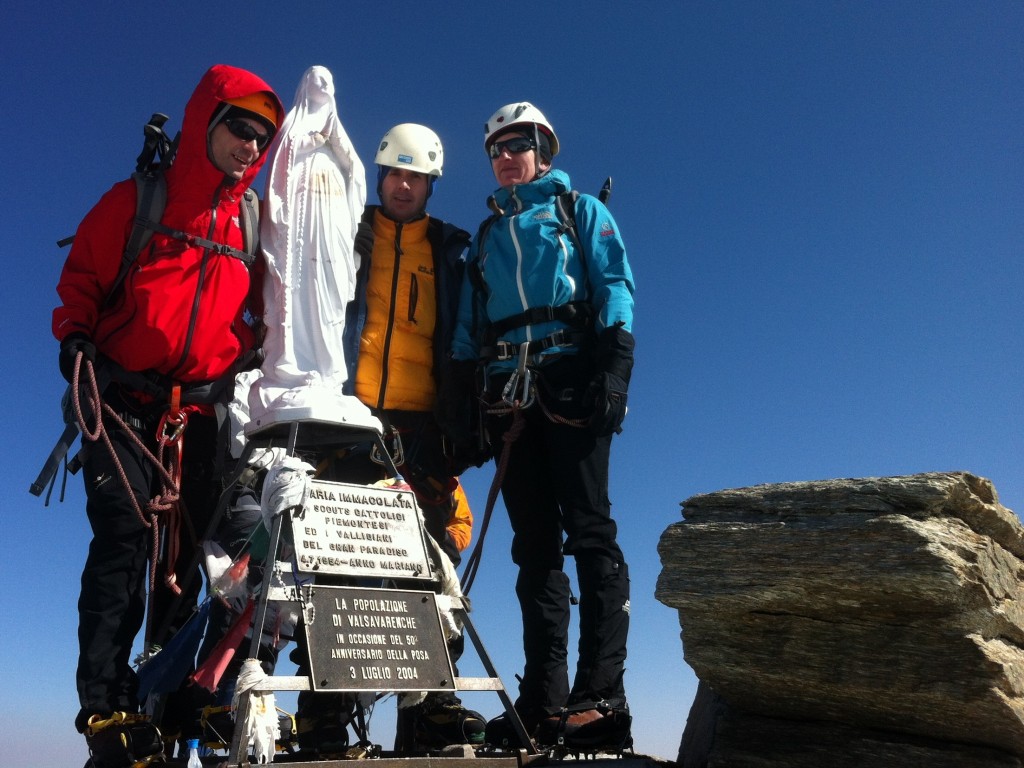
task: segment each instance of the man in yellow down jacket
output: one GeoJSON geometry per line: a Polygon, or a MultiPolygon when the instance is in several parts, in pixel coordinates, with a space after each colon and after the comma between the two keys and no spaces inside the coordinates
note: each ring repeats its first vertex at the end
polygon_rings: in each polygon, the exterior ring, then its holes
{"type": "MultiPolygon", "coordinates": [[[[425,213],[427,201],[443,168],[443,148],[437,134],[425,126],[405,122],[390,129],[382,138],[375,157],[379,206],[367,206],[354,249],[360,255],[355,294],[346,323],[346,360],[350,370],[347,387],[382,420],[389,437],[400,445],[397,466],[416,494],[428,532],[457,566],[471,535],[472,520],[464,496],[461,505],[456,496],[460,469],[446,454],[443,438],[435,417],[438,376],[449,350],[470,234],[425,213]]],[[[414,714],[413,735],[416,749],[433,749],[459,743],[482,743],[485,724],[480,714],[464,709],[454,695],[432,693],[414,714]]]]}

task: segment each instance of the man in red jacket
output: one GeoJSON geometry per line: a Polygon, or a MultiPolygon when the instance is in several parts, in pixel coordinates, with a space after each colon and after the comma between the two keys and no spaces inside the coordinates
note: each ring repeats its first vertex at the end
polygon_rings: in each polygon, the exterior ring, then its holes
{"type": "Polygon", "coordinates": [[[60,369],[70,383],[77,369],[83,382],[90,368],[83,361],[97,361],[111,373],[112,382],[101,395],[114,414],[102,417],[111,442],[85,442],[82,457],[88,515],[93,535],[82,577],[77,683],[81,707],[75,727],[87,735],[95,765],[126,765],[159,754],[160,733],[138,713],[140,705],[130,654],[146,610],[147,559],[155,557],[154,528],[166,529],[147,630],[147,648],[162,644],[186,619],[200,585],[195,577],[177,616],[168,615],[176,591],[175,570],[187,565],[219,497],[223,448],[215,410],[228,401],[240,360],[256,346],[254,331],[244,320],[249,295],[260,296],[251,286],[240,225],[244,193],[255,179],[284,111],[270,85],[248,71],[217,64],[205,73],[185,108],[179,146],[172,166],[165,173],[167,196],[161,223],[119,284],[121,262],[136,214],[136,182],[123,180],[105,194],[80,224],[57,288],[62,303],[53,312],[53,333],[60,342],[60,369]],[[160,452],[161,437],[167,455],[179,455],[180,482],[171,482],[146,454],[160,452]],[[146,509],[152,500],[163,496],[169,511],[146,509]],[[159,627],[167,627],[162,638],[151,633],[159,627]]]}

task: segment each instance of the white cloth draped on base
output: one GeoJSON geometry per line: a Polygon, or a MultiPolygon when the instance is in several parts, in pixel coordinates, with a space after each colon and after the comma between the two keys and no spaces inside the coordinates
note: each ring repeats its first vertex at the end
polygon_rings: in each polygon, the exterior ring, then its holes
{"type": "Polygon", "coordinates": [[[264,523],[268,530],[272,529],[274,519],[288,510],[303,505],[308,494],[309,485],[315,470],[313,466],[294,456],[282,455],[270,466],[264,482],[261,497],[261,510],[264,523]]]}
{"type": "MultiPolygon", "coordinates": [[[[250,695],[247,716],[242,723],[236,723],[235,727],[243,729],[241,743],[247,747],[251,745],[253,755],[257,764],[267,764],[272,762],[275,754],[276,740],[280,738],[280,723],[273,692],[254,692],[250,695]]],[[[245,660],[239,674],[232,702],[234,713],[238,712],[239,696],[262,682],[267,676],[257,659],[251,658],[245,660]]]]}

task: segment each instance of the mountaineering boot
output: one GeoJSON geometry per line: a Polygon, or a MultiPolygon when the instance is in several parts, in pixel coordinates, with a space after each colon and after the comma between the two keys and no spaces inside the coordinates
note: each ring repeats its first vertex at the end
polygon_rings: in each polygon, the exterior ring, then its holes
{"type": "MultiPolygon", "coordinates": [[[[485,733],[485,743],[493,748],[515,750],[526,746],[518,736],[512,721],[506,712],[487,722],[485,733]]],[[[516,712],[527,734],[531,740],[536,741],[536,732],[543,715],[536,712],[519,711],[519,702],[517,702],[517,708],[516,712]]]]}
{"type": "MultiPolygon", "coordinates": [[[[202,730],[201,742],[211,749],[228,749],[231,745],[235,727],[234,712],[234,707],[230,705],[209,705],[203,708],[200,723],[202,730]]],[[[296,724],[295,717],[287,713],[282,712],[279,716],[279,736],[276,742],[278,748],[286,752],[292,752],[296,741],[296,724]]]]}
{"type": "Polygon", "coordinates": [[[296,718],[296,737],[301,751],[314,753],[321,756],[343,755],[349,746],[349,736],[347,726],[354,720],[356,704],[355,698],[343,695],[331,694],[320,694],[316,696],[304,691],[299,697],[296,718]]]}
{"type": "Polygon", "coordinates": [[[485,730],[485,741],[487,745],[499,749],[515,749],[522,746],[518,737],[507,715],[503,713],[487,722],[485,730]]]}
{"type": "Polygon", "coordinates": [[[283,711],[279,716],[279,736],[276,743],[278,748],[283,751],[289,753],[296,751],[297,739],[297,724],[295,716],[283,711]]]}
{"type": "Polygon", "coordinates": [[[84,732],[91,756],[91,765],[95,768],[141,768],[151,764],[164,762],[163,740],[159,731],[146,715],[116,712],[106,719],[98,715],[90,717],[84,732]]]}
{"type": "Polygon", "coordinates": [[[209,705],[203,708],[200,722],[203,729],[203,743],[209,746],[219,745],[213,748],[226,748],[231,745],[234,729],[233,707],[229,705],[209,705]]]}
{"type": "Polygon", "coordinates": [[[545,746],[560,746],[570,751],[583,752],[605,751],[619,753],[632,746],[631,719],[628,708],[624,701],[614,703],[601,701],[582,703],[565,709],[559,714],[545,719],[538,728],[538,741],[545,746]]]}
{"type": "Polygon", "coordinates": [[[486,723],[482,715],[474,711],[466,709],[457,697],[444,698],[428,695],[427,699],[421,704],[414,708],[414,741],[417,749],[426,750],[439,750],[451,745],[467,744],[476,746],[484,744],[486,723]]]}
{"type": "Polygon", "coordinates": [[[311,714],[298,713],[296,719],[296,736],[301,752],[313,752],[318,755],[341,755],[347,750],[349,743],[347,725],[348,721],[343,713],[336,710],[328,709],[311,714]]]}

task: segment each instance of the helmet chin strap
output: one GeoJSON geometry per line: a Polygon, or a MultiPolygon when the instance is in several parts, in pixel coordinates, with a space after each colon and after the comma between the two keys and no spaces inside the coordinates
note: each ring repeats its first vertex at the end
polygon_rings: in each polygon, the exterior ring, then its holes
{"type": "Polygon", "coordinates": [[[533,123],[534,143],[536,148],[535,153],[535,179],[540,178],[544,172],[540,167],[541,161],[539,134],[539,129],[537,123],[533,123]]]}
{"type": "Polygon", "coordinates": [[[550,162],[547,168],[541,169],[542,156],[541,152],[540,133],[538,124],[534,121],[533,126],[535,150],[535,175],[533,181],[542,178],[551,168],[550,162]]]}

